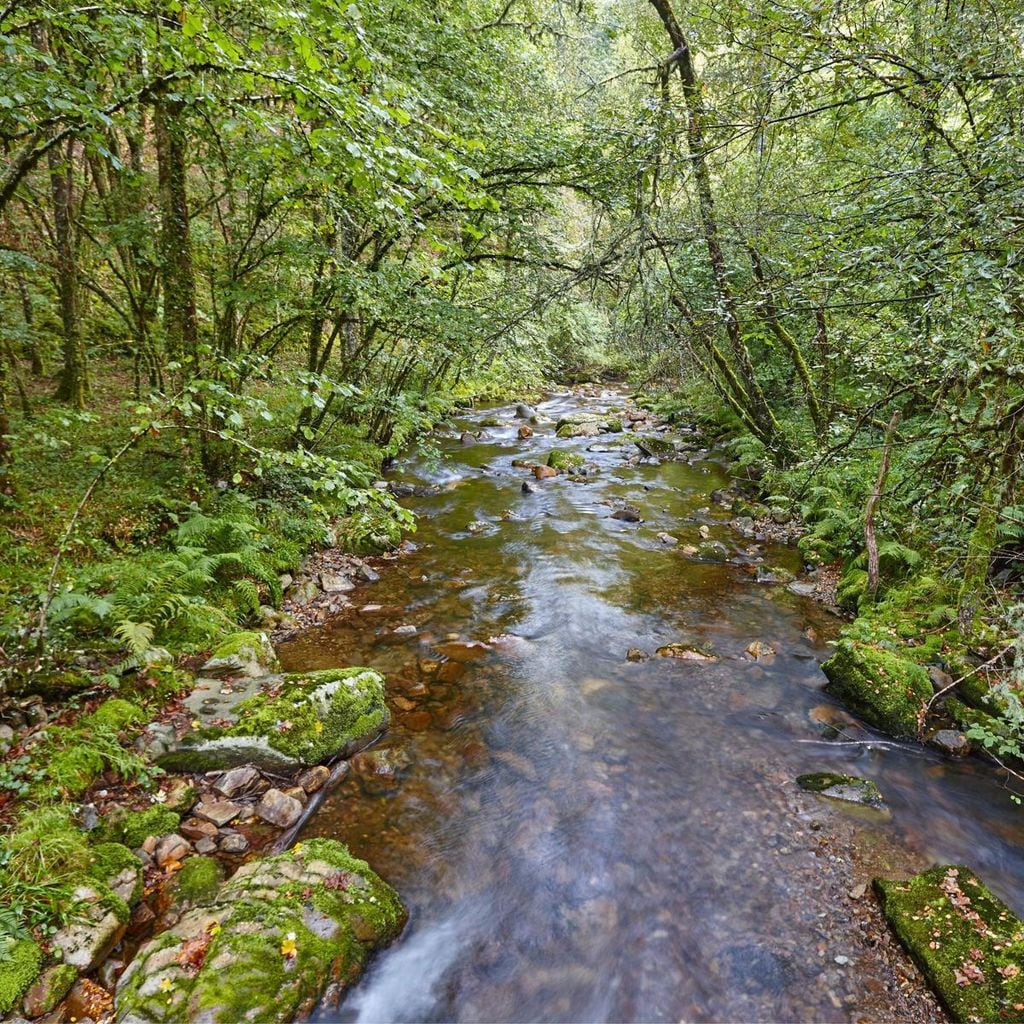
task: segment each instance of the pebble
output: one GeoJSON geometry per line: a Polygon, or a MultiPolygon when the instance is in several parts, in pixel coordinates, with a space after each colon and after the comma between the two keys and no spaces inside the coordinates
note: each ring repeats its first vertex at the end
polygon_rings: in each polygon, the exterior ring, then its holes
{"type": "Polygon", "coordinates": [[[268,823],[283,828],[289,827],[297,822],[302,813],[303,805],[298,800],[275,788],[270,788],[261,798],[255,809],[256,816],[268,823]]]}
{"type": "Polygon", "coordinates": [[[243,809],[240,804],[227,800],[212,800],[205,799],[194,808],[193,813],[196,817],[208,820],[219,827],[226,825],[240,814],[243,809]]]}
{"type": "Polygon", "coordinates": [[[188,840],[177,834],[173,833],[162,838],[157,845],[154,856],[158,866],[165,867],[172,862],[182,860],[192,851],[192,847],[188,840]]]}
{"type": "Polygon", "coordinates": [[[219,843],[219,847],[220,851],[226,854],[240,855],[248,851],[250,845],[248,839],[242,834],[235,832],[231,832],[223,835],[219,843]]]}

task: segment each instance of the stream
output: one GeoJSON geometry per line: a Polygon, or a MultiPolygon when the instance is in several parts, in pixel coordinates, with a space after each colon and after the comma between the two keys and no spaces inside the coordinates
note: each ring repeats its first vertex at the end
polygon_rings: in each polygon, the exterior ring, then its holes
{"type": "MultiPolygon", "coordinates": [[[[710,492],[730,483],[725,463],[698,451],[671,461],[629,463],[638,450],[615,435],[555,441],[553,422],[520,441],[514,405],[468,412],[435,452],[411,452],[388,478],[417,485],[415,550],[391,562],[379,581],[352,592],[353,607],[279,649],[287,670],[370,664],[387,674],[393,718],[390,730],[331,791],[302,834],[341,839],[399,891],[410,910],[410,925],[337,1007],[321,1007],[320,1021],[944,1020],[880,920],[868,883],[875,873],[907,874],[937,861],[968,863],[1018,913],[1024,911],[1024,819],[990,770],[978,761],[954,762],[915,744],[827,741],[819,723],[836,713],[819,667],[841,622],[811,600],[756,579],[754,564],[800,570],[796,549],[756,544],[729,529],[731,514],[709,501],[710,492]],[[876,780],[891,809],[891,819],[858,816],[796,789],[795,775],[820,769],[847,772],[876,780]],[[560,476],[522,492],[529,471],[511,466],[513,458],[543,461],[553,446],[583,452],[598,470],[579,482],[560,476]],[[731,562],[704,562],[680,550],[699,543],[702,524],[730,550],[731,562]],[[655,656],[658,646],[689,643],[718,656],[701,662],[655,656]],[[624,500],[641,510],[639,524],[610,518],[624,500]],[[775,658],[755,661],[745,650],[755,639],[775,648],[775,658]],[[477,444],[460,444],[463,429],[481,432],[477,444]],[[633,647],[652,655],[645,661],[626,660],[633,647]],[[657,538],[662,530],[680,540],[674,547],[657,538]],[[509,424],[481,428],[485,415],[509,424]]],[[[547,419],[622,406],[624,395],[612,389],[595,396],[555,394],[536,408],[547,419]]]]}

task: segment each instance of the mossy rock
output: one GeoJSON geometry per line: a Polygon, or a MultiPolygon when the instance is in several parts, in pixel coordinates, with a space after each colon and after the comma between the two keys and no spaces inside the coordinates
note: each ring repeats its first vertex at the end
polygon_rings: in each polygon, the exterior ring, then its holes
{"type": "MultiPolygon", "coordinates": [[[[91,851],[91,861],[87,871],[89,877],[103,883],[131,907],[141,898],[143,890],[143,876],[141,863],[134,853],[125,845],[115,842],[97,844],[91,851]]],[[[178,825],[176,820],[171,831],[178,825]]]]}
{"type": "Polygon", "coordinates": [[[176,749],[158,759],[163,768],[187,771],[205,771],[251,763],[271,770],[304,767],[353,753],[367,744],[384,730],[390,720],[384,694],[384,677],[373,669],[357,667],[285,675],[273,688],[242,701],[232,710],[238,721],[226,728],[208,727],[189,734],[176,749]]]}
{"type": "Polygon", "coordinates": [[[885,807],[884,799],[876,784],[870,780],[859,777],[830,772],[818,772],[799,775],[796,780],[799,787],[805,791],[812,792],[832,800],[880,809],[885,807]]]}
{"type": "Polygon", "coordinates": [[[224,879],[224,870],[219,861],[214,858],[205,856],[194,856],[186,859],[181,869],[174,877],[170,886],[171,897],[176,905],[180,907],[185,905],[198,906],[205,905],[213,901],[224,879]]]}
{"type": "Polygon", "coordinates": [[[205,907],[187,912],[176,926],[145,945],[120,980],[116,995],[116,1019],[151,1022],[182,1021],[233,1022],[243,1020],[257,1024],[282,1024],[311,1013],[331,981],[346,989],[359,977],[371,952],[398,936],[407,915],[396,893],[338,841],[315,839],[296,846],[292,851],[245,864],[205,907]],[[186,943],[205,947],[198,971],[183,968],[181,955],[186,943]]]}
{"type": "Polygon", "coordinates": [[[26,992],[23,1005],[24,1013],[31,1018],[50,1013],[65,997],[78,976],[78,970],[70,964],[55,964],[44,970],[38,979],[26,992]]]}
{"type": "Polygon", "coordinates": [[[225,636],[211,653],[210,657],[202,667],[203,674],[216,677],[229,676],[240,676],[257,677],[270,674],[280,669],[276,653],[266,634],[252,631],[242,631],[225,636]]]}
{"type": "Polygon", "coordinates": [[[663,437],[651,436],[636,436],[634,442],[644,457],[661,457],[675,454],[677,449],[671,440],[663,437]]]}
{"type": "Polygon", "coordinates": [[[874,887],[880,898],[884,916],[921,970],[952,1018],[957,1021],[1024,1021],[1024,924],[967,867],[943,865],[932,868],[907,881],[874,880],[874,887]]]}
{"type": "Polygon", "coordinates": [[[39,975],[42,961],[42,951],[38,944],[30,940],[22,940],[16,942],[6,950],[0,965],[0,1013],[6,1013],[13,1009],[39,975]]]}
{"type": "Polygon", "coordinates": [[[550,452],[546,463],[549,467],[554,469],[559,472],[568,472],[577,469],[585,464],[586,460],[582,454],[575,452],[570,452],[560,449],[555,449],[550,452]]]}
{"type": "Polygon", "coordinates": [[[842,641],[830,659],[823,663],[822,668],[829,680],[826,689],[870,724],[896,737],[911,738],[918,734],[919,717],[933,692],[928,672],[921,666],[890,652],[850,641],[842,641]]]}
{"type": "Polygon", "coordinates": [[[130,849],[137,849],[150,836],[161,836],[175,832],[180,824],[180,816],[177,812],[161,806],[153,806],[140,811],[109,815],[104,823],[103,834],[113,842],[121,843],[130,849]]]}

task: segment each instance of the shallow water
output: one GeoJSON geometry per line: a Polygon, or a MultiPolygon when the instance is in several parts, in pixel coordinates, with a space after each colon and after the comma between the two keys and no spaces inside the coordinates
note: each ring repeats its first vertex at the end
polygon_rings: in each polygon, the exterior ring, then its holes
{"type": "MultiPolygon", "coordinates": [[[[723,466],[706,458],[629,466],[632,444],[587,454],[599,471],[582,483],[559,477],[524,495],[514,457],[542,460],[554,445],[583,451],[614,437],[554,442],[552,425],[519,442],[512,406],[486,411],[513,425],[485,429],[481,442],[467,448],[451,437],[438,464],[413,455],[392,476],[436,491],[406,501],[419,515],[418,548],[353,596],[354,608],[281,649],[288,669],[369,663],[388,674],[393,727],[377,746],[400,766],[397,779],[367,781],[354,771],[333,790],[303,834],[339,837],[399,890],[411,911],[410,925],[337,1009],[323,1008],[322,1020],[855,1020],[884,1018],[896,983],[875,942],[846,905],[845,887],[879,870],[910,872],[934,860],[968,862],[1019,912],[1024,910],[1024,825],[996,779],[978,763],[953,764],[917,746],[829,743],[808,711],[830,703],[819,667],[839,623],[814,603],[755,579],[752,563],[798,568],[794,550],[751,545],[734,534],[708,494],[729,481],[723,466]],[[853,819],[795,788],[794,775],[828,768],[873,777],[893,808],[891,821],[853,819]],[[717,662],[625,659],[630,647],[649,652],[676,641],[717,654],[717,662]],[[698,542],[702,523],[731,550],[732,564],[701,563],[679,549],[698,542]],[[489,642],[493,649],[461,670],[444,659],[480,653],[445,647],[446,637],[489,642]],[[779,654],[768,664],[743,653],[753,639],[770,643],[779,654]],[[622,499],[641,509],[642,524],[609,518],[622,499]],[[659,530],[679,538],[678,548],[658,541],[659,530]],[[393,634],[402,624],[418,627],[413,637],[393,634]]],[[[599,400],[557,395],[538,408],[547,417],[622,404],[611,391],[599,400]]],[[[476,412],[456,425],[460,431],[486,415],[476,412]]]]}

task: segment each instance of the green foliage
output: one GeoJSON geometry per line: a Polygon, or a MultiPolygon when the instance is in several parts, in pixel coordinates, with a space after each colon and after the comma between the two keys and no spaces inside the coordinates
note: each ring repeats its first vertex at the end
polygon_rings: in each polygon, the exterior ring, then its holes
{"type": "MultiPolygon", "coordinates": [[[[0,1013],[5,1013],[13,1009],[21,997],[38,975],[42,961],[42,951],[38,944],[31,940],[23,939],[5,944],[7,948],[0,948],[0,961],[3,965],[0,969],[0,1013]]],[[[4,943],[2,935],[0,935],[0,944],[4,943]]]]}
{"type": "Polygon", "coordinates": [[[104,835],[111,841],[121,843],[131,849],[136,849],[150,836],[161,836],[175,831],[180,823],[180,814],[169,809],[155,805],[140,811],[130,812],[104,824],[104,835]]]}

